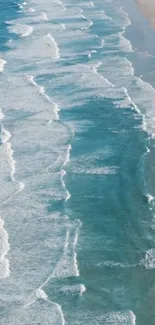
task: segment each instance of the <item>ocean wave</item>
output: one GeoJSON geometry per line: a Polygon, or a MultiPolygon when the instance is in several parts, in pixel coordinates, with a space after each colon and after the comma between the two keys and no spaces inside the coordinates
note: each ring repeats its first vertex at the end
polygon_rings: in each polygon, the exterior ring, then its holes
{"type": "Polygon", "coordinates": [[[35,9],[30,7],[29,9],[28,7],[28,12],[30,13],[34,13],[35,11],[35,9]]]}
{"type": "Polygon", "coordinates": [[[17,325],[19,325],[26,321],[27,322],[29,323],[32,318],[37,322],[41,321],[44,325],[45,322],[50,322],[51,318],[52,320],[52,324],[54,325],[58,324],[65,325],[65,321],[61,306],[53,301],[49,300],[48,296],[44,290],[40,288],[36,290],[35,294],[32,298],[31,296],[30,302],[29,302],[22,307],[19,312],[15,313],[15,319],[13,316],[13,319],[17,325]]]}
{"type": "MultiPolygon", "coordinates": [[[[93,21],[92,21],[88,19],[81,13],[78,15],[82,18],[88,23],[87,26],[83,27],[81,27],[81,30],[86,30],[90,28],[90,26],[94,25],[93,24],[93,21]]],[[[83,13],[83,10],[82,11],[83,13]]]]}
{"type": "Polygon", "coordinates": [[[63,179],[66,174],[66,171],[62,169],[61,172],[61,178],[62,186],[64,189],[66,194],[65,199],[65,201],[68,201],[70,199],[71,195],[67,189],[66,190],[66,186],[65,183],[63,179]]]}
{"type": "Polygon", "coordinates": [[[118,262],[110,261],[105,261],[100,263],[96,265],[99,267],[103,267],[116,268],[134,268],[140,264],[131,264],[118,262]]]}
{"type": "MultiPolygon", "coordinates": [[[[124,30],[129,26],[131,25],[131,21],[129,17],[128,13],[125,12],[123,7],[122,5],[121,7],[119,2],[108,1],[108,3],[110,11],[110,16],[112,19],[112,21],[111,21],[114,27],[120,28],[124,30]]],[[[106,13],[106,2],[105,4],[105,9],[103,8],[105,11],[106,13]]]]}
{"type": "MultiPolygon", "coordinates": [[[[144,195],[147,197],[149,205],[151,203],[152,203],[153,200],[154,202],[154,198],[151,194],[147,193],[144,195]]],[[[149,152],[147,149],[147,154],[149,152]]]]}
{"type": "Polygon", "coordinates": [[[89,168],[85,167],[76,167],[76,166],[71,168],[71,172],[77,174],[95,175],[113,175],[117,173],[118,168],[114,166],[112,167],[107,166],[101,167],[93,167],[89,168]]]}
{"type": "Polygon", "coordinates": [[[13,193],[11,190],[11,194],[7,194],[2,200],[0,203],[0,204],[4,204],[14,195],[20,192],[24,189],[25,186],[23,182],[17,181],[15,177],[15,173],[16,169],[15,168],[16,162],[14,158],[13,157],[13,152],[11,143],[9,141],[11,137],[11,135],[9,131],[7,131],[1,124],[1,144],[3,145],[5,156],[5,158],[9,167],[10,173],[11,182],[15,184],[17,184],[17,189],[14,191],[13,189],[13,193]]]}
{"type": "Polygon", "coordinates": [[[10,276],[10,270],[9,261],[8,259],[4,257],[2,260],[0,257],[0,279],[2,279],[6,278],[10,276]]]}
{"type": "Polygon", "coordinates": [[[52,56],[55,60],[56,59],[60,58],[60,54],[58,46],[55,40],[51,35],[49,32],[45,37],[45,39],[48,45],[52,47],[53,53],[52,51],[52,56]]]}
{"type": "Polygon", "coordinates": [[[77,261],[76,247],[78,239],[79,228],[80,228],[82,224],[78,219],[77,222],[74,222],[73,225],[69,225],[69,233],[68,231],[66,235],[66,239],[63,256],[62,257],[58,262],[51,276],[51,278],[58,278],[75,277],[79,276],[79,273],[77,261]]]}
{"type": "Polygon", "coordinates": [[[66,193],[66,197],[65,201],[68,201],[70,199],[71,195],[67,189],[66,190],[66,186],[65,183],[63,179],[66,174],[66,172],[63,168],[69,163],[70,159],[70,152],[72,148],[70,144],[67,146],[67,151],[65,159],[62,166],[61,173],[61,179],[62,185],[66,193]]]}
{"type": "Polygon", "coordinates": [[[105,20],[112,20],[112,18],[111,17],[106,15],[104,11],[105,10],[100,11],[102,12],[102,15],[105,20]]]}
{"type": "Polygon", "coordinates": [[[22,37],[27,37],[31,35],[33,31],[33,27],[28,25],[17,24],[15,25],[9,26],[8,29],[10,33],[14,33],[20,35],[22,37]]]}
{"type": "Polygon", "coordinates": [[[118,32],[117,34],[113,34],[109,35],[104,38],[104,46],[107,54],[115,53],[115,52],[119,54],[121,50],[127,53],[133,51],[132,46],[130,41],[123,36],[124,32],[124,31],[122,32],[118,32]]]}
{"type": "MultiPolygon", "coordinates": [[[[55,119],[58,120],[59,120],[59,113],[58,115],[59,110],[58,105],[53,101],[52,100],[46,93],[44,87],[37,84],[32,75],[26,75],[27,80],[34,86],[38,88],[40,94],[43,95],[43,96],[47,101],[53,105],[53,110],[55,114],[55,119]]],[[[51,122],[51,118],[48,122],[48,123],[51,122]]]]}
{"type": "MultiPolygon", "coordinates": [[[[98,309],[97,312],[95,309],[84,312],[82,309],[79,316],[77,311],[77,313],[74,312],[73,320],[74,319],[80,319],[80,323],[83,323],[83,319],[87,324],[94,324],[94,323],[100,325],[136,325],[136,317],[132,310],[124,310],[124,308],[121,312],[117,307],[115,311],[115,309],[110,312],[102,312],[104,311],[98,309]]],[[[75,323],[78,324],[78,323],[79,322],[75,323]]]]}
{"type": "Polygon", "coordinates": [[[0,217],[0,279],[8,277],[10,275],[9,262],[9,261],[6,257],[7,254],[10,248],[8,240],[8,234],[4,227],[4,222],[0,217]]]}
{"type": "Polygon", "coordinates": [[[48,17],[46,13],[43,12],[41,16],[43,20],[48,21],[48,17]]]}
{"type": "Polygon", "coordinates": [[[149,250],[145,253],[145,256],[143,260],[141,261],[141,265],[142,265],[147,269],[154,269],[155,267],[155,249],[153,248],[149,250]]]}
{"type": "Polygon", "coordinates": [[[83,87],[83,86],[91,88],[102,88],[102,87],[106,89],[107,87],[109,90],[109,87],[114,87],[114,85],[106,78],[101,75],[98,71],[98,67],[100,67],[101,63],[102,62],[96,62],[98,63],[94,63],[91,67],[91,65],[78,64],[80,65],[78,66],[82,68],[82,75],[79,81],[80,81],[81,86],[83,87]]]}
{"type": "Polygon", "coordinates": [[[57,0],[57,3],[61,6],[63,11],[66,10],[66,6],[64,4],[61,0],[57,0]]]}
{"type": "Polygon", "coordinates": [[[18,4],[19,9],[23,10],[24,6],[22,4],[18,3],[17,6],[18,4]]]}
{"type": "Polygon", "coordinates": [[[0,59],[0,72],[3,72],[5,64],[8,62],[4,61],[6,60],[0,59]]]}
{"type": "Polygon", "coordinates": [[[66,285],[62,286],[59,290],[60,293],[62,293],[66,295],[70,295],[70,294],[72,295],[79,294],[81,297],[86,290],[86,287],[82,284],[78,284],[76,285],[66,285]]]}
{"type": "Polygon", "coordinates": [[[106,322],[105,325],[107,322],[107,325],[113,325],[111,324],[120,325],[136,325],[136,317],[132,311],[130,310],[126,312],[115,312],[105,315],[104,318],[106,322]]]}
{"type": "MultiPolygon", "coordinates": [[[[80,275],[76,251],[77,247],[78,235],[81,225],[80,221],[71,221],[68,217],[64,218],[59,212],[50,215],[50,221],[48,221],[48,210],[62,205],[56,201],[61,200],[65,210],[65,200],[71,198],[65,183],[66,166],[70,161],[71,139],[70,134],[61,121],[58,112],[58,105],[51,98],[51,94],[55,96],[57,91],[60,102],[59,108],[66,108],[65,103],[69,103],[70,107],[76,106],[77,102],[83,102],[88,100],[88,96],[112,97],[116,99],[123,93],[125,98],[130,100],[125,91],[116,89],[115,84],[99,72],[101,61],[81,65],[74,63],[72,57],[75,53],[75,61],[79,62],[79,57],[77,53],[82,53],[86,50],[90,59],[94,49],[100,51],[104,43],[96,36],[88,35],[86,28],[85,33],[77,32],[77,28],[90,27],[91,21],[84,17],[87,21],[80,26],[80,18],[74,26],[73,22],[79,14],[79,10],[65,5],[60,1],[55,1],[53,7],[48,1],[47,6],[41,1],[34,1],[36,13],[34,28],[34,32],[30,38],[25,41],[15,41],[15,49],[9,51],[8,55],[10,70],[9,81],[6,86],[9,99],[3,104],[9,117],[11,116],[9,111],[10,103],[15,117],[18,116],[17,122],[8,120],[9,128],[14,132],[12,142],[17,158],[17,176],[23,176],[27,186],[20,197],[11,202],[8,208],[8,216],[11,227],[14,219],[11,235],[16,244],[12,253],[14,264],[14,274],[7,287],[8,292],[11,283],[11,292],[22,295],[26,301],[28,293],[38,287],[34,300],[25,306],[26,312],[16,320],[16,324],[22,324],[23,320],[28,323],[33,318],[35,322],[47,323],[49,315],[53,324],[65,324],[64,316],[60,305],[49,301],[45,288],[49,281],[54,281],[68,277],[76,277],[80,275]],[[44,79],[49,73],[49,82],[51,86],[49,93],[46,85],[40,86],[36,77],[44,79]],[[61,57],[64,61],[64,65],[57,60],[54,65],[51,59],[60,59],[59,45],[61,50],[61,57]],[[28,74],[23,78],[24,71],[28,69],[28,74]],[[66,84],[71,90],[68,96],[66,84]],[[50,305],[50,313],[44,313],[50,305]],[[19,237],[14,238],[18,228],[19,237]],[[67,53],[71,59],[71,65],[68,61],[67,53]],[[87,40],[91,45],[87,47],[87,40]],[[64,9],[67,13],[64,18],[64,9]],[[55,30],[60,26],[60,31],[55,30]],[[23,266],[18,262],[23,261],[23,266]],[[51,25],[47,22],[47,16],[51,25]],[[80,45],[82,40],[84,47],[80,45]],[[65,44],[69,44],[67,50],[65,44]],[[60,95],[60,89],[64,90],[60,95]],[[52,29],[52,34],[48,33],[52,29]]],[[[123,316],[117,312],[117,316],[109,315],[104,319],[104,323],[135,324],[133,312],[128,312],[123,316]]],[[[89,165],[85,170],[84,166],[82,173],[98,175],[107,175],[117,173],[117,167],[101,166],[96,167],[89,165]]],[[[81,295],[86,288],[81,284],[74,288],[81,295]]],[[[124,46],[124,39],[119,35],[120,42],[119,46],[124,46]]],[[[71,292],[71,288],[63,286],[65,292],[71,292]]],[[[112,20],[106,17],[106,12],[102,12],[102,18],[112,20]]],[[[11,176],[15,177],[15,168],[11,176]]],[[[94,3],[90,2],[90,6],[94,7],[94,3]]],[[[121,103],[124,107],[127,103],[121,103]]]]}
{"type": "Polygon", "coordinates": [[[68,144],[67,148],[67,152],[66,155],[65,160],[62,167],[64,167],[69,163],[70,159],[70,152],[72,149],[72,148],[71,144],[68,144]]]}

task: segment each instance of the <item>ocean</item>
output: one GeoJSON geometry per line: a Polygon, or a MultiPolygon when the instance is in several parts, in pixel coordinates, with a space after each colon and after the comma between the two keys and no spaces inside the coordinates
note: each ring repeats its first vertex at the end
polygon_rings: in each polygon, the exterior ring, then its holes
{"type": "Polygon", "coordinates": [[[154,33],[133,0],[102,0],[90,1],[30,0],[22,2],[15,0],[1,0],[0,11],[0,187],[0,324],[15,325],[144,325],[154,325],[155,319],[154,301],[155,293],[155,171],[154,165],[155,155],[155,79],[154,75],[155,53],[154,33]]]}

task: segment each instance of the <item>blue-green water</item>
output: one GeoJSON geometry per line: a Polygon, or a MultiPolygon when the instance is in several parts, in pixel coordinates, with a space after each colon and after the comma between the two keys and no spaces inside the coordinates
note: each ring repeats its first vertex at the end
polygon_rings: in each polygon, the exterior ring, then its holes
{"type": "Polygon", "coordinates": [[[154,33],[139,12],[134,2],[100,1],[70,1],[31,0],[21,3],[9,1],[0,4],[0,107],[1,111],[0,182],[1,186],[0,201],[0,324],[21,325],[77,325],[88,324],[121,325],[153,325],[155,320],[154,304],[155,286],[155,248],[154,205],[155,188],[154,179],[154,139],[155,135],[154,114],[155,93],[154,88],[154,64],[155,60],[153,42],[154,33]]]}

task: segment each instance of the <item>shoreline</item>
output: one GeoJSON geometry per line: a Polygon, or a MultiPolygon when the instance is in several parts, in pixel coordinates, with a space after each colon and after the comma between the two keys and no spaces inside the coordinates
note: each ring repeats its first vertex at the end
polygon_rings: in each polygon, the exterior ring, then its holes
{"type": "MultiPolygon", "coordinates": [[[[155,68],[154,70],[155,62],[155,30],[150,26],[150,22],[142,12],[140,8],[139,2],[146,3],[146,0],[120,0],[120,4],[122,5],[123,9],[129,16],[130,22],[131,20],[131,25],[127,26],[124,34],[125,38],[131,42],[133,48],[133,52],[128,55],[128,59],[132,62],[136,75],[140,77],[141,79],[149,84],[155,89],[155,68]]],[[[153,0],[147,0],[150,2],[153,0]]],[[[155,8],[155,3],[153,7],[155,8]]],[[[155,9],[154,11],[155,14],[155,9]]]]}

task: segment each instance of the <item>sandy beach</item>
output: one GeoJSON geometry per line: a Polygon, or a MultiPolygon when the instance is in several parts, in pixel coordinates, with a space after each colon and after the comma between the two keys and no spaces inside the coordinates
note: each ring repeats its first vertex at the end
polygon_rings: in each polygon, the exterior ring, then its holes
{"type": "Polygon", "coordinates": [[[152,28],[155,28],[155,1],[153,0],[138,0],[136,1],[139,8],[143,14],[149,21],[152,28]]]}

